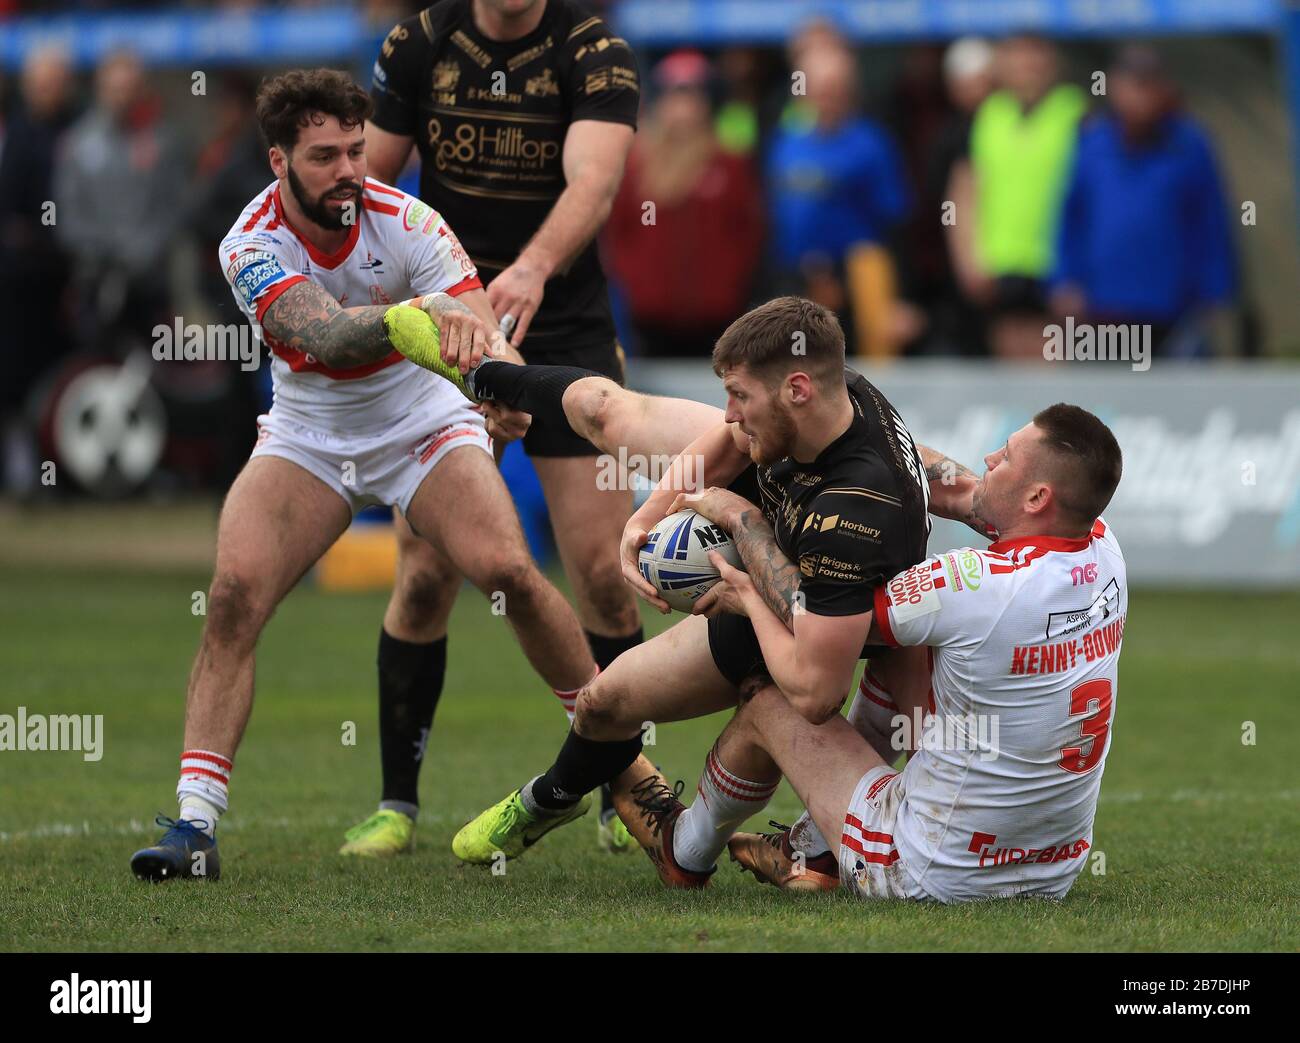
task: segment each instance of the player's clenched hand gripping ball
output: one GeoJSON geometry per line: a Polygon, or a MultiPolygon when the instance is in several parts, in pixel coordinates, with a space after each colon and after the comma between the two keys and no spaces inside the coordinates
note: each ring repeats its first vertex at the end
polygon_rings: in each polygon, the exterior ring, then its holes
{"type": "Polygon", "coordinates": [[[721,578],[719,571],[708,558],[709,551],[717,551],[731,566],[742,568],[738,551],[728,534],[719,526],[691,510],[682,510],[666,517],[653,528],[638,553],[638,566],[643,577],[659,591],[660,595],[672,608],[689,613],[694,603],[721,578]]]}

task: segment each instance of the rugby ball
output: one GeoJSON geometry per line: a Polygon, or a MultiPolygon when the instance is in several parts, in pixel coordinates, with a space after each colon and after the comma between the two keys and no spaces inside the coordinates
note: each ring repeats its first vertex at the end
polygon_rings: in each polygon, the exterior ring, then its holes
{"type": "Polygon", "coordinates": [[[720,573],[709,560],[708,551],[718,551],[728,563],[738,568],[742,566],[738,551],[728,534],[716,524],[688,509],[667,516],[648,533],[647,541],[639,550],[639,568],[644,578],[657,589],[663,600],[676,610],[689,613],[695,601],[720,579],[720,573]]]}

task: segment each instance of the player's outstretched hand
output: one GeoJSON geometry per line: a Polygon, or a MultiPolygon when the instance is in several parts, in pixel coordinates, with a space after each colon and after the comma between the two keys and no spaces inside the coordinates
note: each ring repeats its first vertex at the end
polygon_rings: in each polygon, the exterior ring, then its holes
{"type": "Polygon", "coordinates": [[[517,349],[523,342],[532,320],[543,298],[545,282],[543,274],[521,258],[500,273],[487,287],[487,295],[504,333],[510,337],[510,344],[517,349]]]}
{"type": "Polygon", "coordinates": [[[670,607],[658,594],[657,590],[642,575],[638,566],[638,550],[648,539],[648,531],[633,519],[629,519],[624,531],[621,543],[621,568],[624,579],[631,585],[638,595],[664,614],[670,613],[670,607]]]}

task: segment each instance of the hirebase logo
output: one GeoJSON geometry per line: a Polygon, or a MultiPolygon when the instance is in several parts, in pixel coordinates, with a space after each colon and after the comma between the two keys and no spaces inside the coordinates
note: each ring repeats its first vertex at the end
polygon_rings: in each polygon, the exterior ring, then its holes
{"type": "Polygon", "coordinates": [[[1043,327],[1044,346],[1043,355],[1046,361],[1085,361],[1130,362],[1133,371],[1146,372],[1151,366],[1151,326],[1147,324],[1103,324],[1075,323],[1073,316],[1067,316],[1065,324],[1048,324],[1043,327]]]}
{"type": "Polygon", "coordinates": [[[1030,863],[1047,864],[1080,858],[1090,849],[1090,841],[1084,836],[1058,844],[1049,844],[1039,848],[1024,848],[1007,845],[997,846],[997,835],[977,831],[972,833],[972,838],[968,846],[969,851],[979,856],[978,867],[983,868],[1013,864],[1026,864],[1030,863]]]}
{"type": "Polygon", "coordinates": [[[644,490],[657,486],[663,486],[675,492],[701,492],[704,488],[704,460],[701,454],[674,456],[666,454],[628,454],[626,447],[619,446],[617,454],[601,454],[597,459],[597,488],[602,491],[644,490]],[[674,461],[680,461],[675,468],[674,461]]]}
{"type": "Polygon", "coordinates": [[[16,715],[0,714],[0,752],[57,751],[81,751],[86,762],[98,762],[103,754],[103,715],[58,715],[28,714],[25,706],[19,706],[16,715]]]}
{"type": "Polygon", "coordinates": [[[83,981],[77,973],[72,973],[69,980],[57,979],[51,983],[50,1012],[57,1014],[131,1014],[133,1022],[139,1024],[148,1023],[151,1018],[151,980],[104,980],[88,979],[83,981]]]}
{"type": "Polygon", "coordinates": [[[911,715],[898,713],[891,720],[891,746],[900,752],[911,749],[937,751],[974,752],[980,761],[991,761],[997,759],[1000,730],[999,720],[996,715],[971,713],[963,714],[925,713],[921,707],[915,707],[911,715]]]}
{"type": "Polygon", "coordinates": [[[245,372],[256,370],[260,364],[259,335],[247,324],[207,324],[185,323],[177,316],[171,325],[159,324],[153,327],[152,357],[158,361],[206,361],[225,362],[238,361],[245,372]]]}

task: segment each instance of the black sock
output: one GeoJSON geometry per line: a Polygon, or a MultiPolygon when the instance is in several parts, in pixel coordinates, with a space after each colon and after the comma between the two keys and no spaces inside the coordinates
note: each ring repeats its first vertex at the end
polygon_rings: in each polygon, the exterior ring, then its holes
{"type": "Polygon", "coordinates": [[[569,809],[586,794],[603,783],[610,782],[635,762],[642,749],[641,733],[630,739],[610,741],[598,741],[581,737],[571,728],[554,765],[531,784],[531,798],[536,805],[544,810],[559,811],[569,809]]]}
{"type": "Polygon", "coordinates": [[[584,630],[597,666],[603,671],[622,653],[642,643],[644,639],[643,629],[639,627],[633,633],[623,636],[608,637],[595,634],[584,630]]]}
{"type": "MultiPolygon", "coordinates": [[[[603,671],[623,652],[640,644],[644,638],[642,627],[631,634],[624,636],[608,637],[585,631],[593,656],[599,668],[603,671]]],[[[600,787],[600,810],[603,819],[615,811],[610,786],[607,782],[600,787]]]]}
{"type": "Polygon", "coordinates": [[[591,370],[568,366],[534,365],[517,365],[497,360],[484,360],[471,374],[471,389],[480,400],[493,400],[556,423],[568,424],[563,408],[563,396],[566,389],[578,379],[602,375],[591,370]]]}
{"type": "Polygon", "coordinates": [[[444,683],[447,646],[447,637],[428,644],[418,644],[398,640],[381,629],[377,661],[380,693],[380,744],[383,782],[382,801],[418,806],[418,776],[434,714],[444,683]]]}

